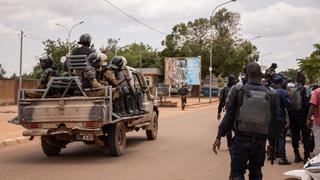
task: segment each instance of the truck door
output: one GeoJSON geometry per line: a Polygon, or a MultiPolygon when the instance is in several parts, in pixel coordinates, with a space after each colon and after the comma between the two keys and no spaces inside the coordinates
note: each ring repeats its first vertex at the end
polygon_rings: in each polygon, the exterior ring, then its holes
{"type": "Polygon", "coordinates": [[[141,103],[142,109],[148,111],[148,115],[147,113],[144,118],[145,121],[149,121],[151,117],[151,115],[153,111],[153,100],[150,95],[149,89],[144,80],[142,76],[139,75],[139,73],[133,72],[133,75],[134,87],[138,94],[139,94],[138,97],[140,96],[141,100],[141,103]]]}

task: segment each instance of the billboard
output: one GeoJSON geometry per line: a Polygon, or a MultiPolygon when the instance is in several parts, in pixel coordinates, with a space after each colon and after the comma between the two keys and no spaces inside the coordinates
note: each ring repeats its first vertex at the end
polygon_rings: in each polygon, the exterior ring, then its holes
{"type": "Polygon", "coordinates": [[[201,58],[199,57],[185,57],[181,58],[171,57],[167,57],[169,58],[165,58],[165,84],[168,85],[176,86],[180,87],[182,84],[193,85],[200,85],[201,80],[201,58]]]}

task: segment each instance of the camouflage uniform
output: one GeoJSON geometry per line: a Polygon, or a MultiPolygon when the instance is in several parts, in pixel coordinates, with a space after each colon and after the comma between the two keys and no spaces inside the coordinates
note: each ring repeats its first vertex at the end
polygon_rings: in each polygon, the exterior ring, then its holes
{"type": "MultiPolygon", "coordinates": [[[[44,70],[42,74],[39,82],[40,82],[36,89],[45,89],[47,88],[47,84],[51,78],[52,77],[57,76],[56,70],[55,72],[51,67],[49,67],[44,70]]],[[[39,92],[31,91],[30,90],[25,92],[27,93],[25,94],[26,98],[41,98],[43,94],[43,92],[39,92]]]]}
{"type": "Polygon", "coordinates": [[[111,83],[115,80],[117,80],[117,76],[115,73],[115,71],[109,68],[106,68],[102,73],[102,81],[103,81],[108,84],[112,85],[113,88],[112,93],[113,108],[115,112],[119,114],[120,116],[122,115],[126,115],[124,103],[123,94],[121,89],[120,86],[116,86],[113,84],[111,83]]]}
{"type": "Polygon", "coordinates": [[[112,85],[114,89],[115,88],[117,88],[112,91],[112,93],[113,100],[114,100],[120,97],[121,93],[119,89],[112,84],[112,81],[116,80],[116,77],[114,71],[110,69],[108,69],[104,71],[102,75],[103,75],[102,77],[102,81],[107,82],[107,83],[112,85]]]}
{"type": "Polygon", "coordinates": [[[83,74],[82,85],[83,83],[83,88],[102,88],[100,89],[91,89],[91,91],[87,92],[87,95],[91,97],[104,96],[105,94],[105,90],[103,85],[98,82],[97,77],[97,72],[98,70],[93,67],[89,65],[88,65],[84,71],[83,74]]]}

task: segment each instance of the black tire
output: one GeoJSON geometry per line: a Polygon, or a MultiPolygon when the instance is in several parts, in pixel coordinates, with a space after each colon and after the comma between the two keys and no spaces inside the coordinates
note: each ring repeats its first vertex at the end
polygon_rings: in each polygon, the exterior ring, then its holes
{"type": "Polygon", "coordinates": [[[153,123],[152,121],[153,125],[152,130],[146,130],[146,135],[148,140],[155,140],[157,138],[158,130],[158,117],[156,113],[154,111],[152,119],[153,123]]]}
{"type": "Polygon", "coordinates": [[[49,142],[53,142],[53,137],[43,137],[42,135],[41,140],[41,144],[43,152],[48,156],[55,156],[59,155],[60,152],[62,147],[57,145],[56,146],[49,142]]]}
{"type": "Polygon", "coordinates": [[[108,127],[107,128],[107,145],[112,156],[120,156],[124,153],[126,145],[126,131],[124,126],[123,123],[115,123],[117,124],[113,124],[108,127]]]}

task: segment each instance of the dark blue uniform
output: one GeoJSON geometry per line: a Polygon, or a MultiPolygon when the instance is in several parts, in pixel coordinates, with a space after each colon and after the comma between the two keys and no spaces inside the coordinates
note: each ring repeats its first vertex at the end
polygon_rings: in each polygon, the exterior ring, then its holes
{"type": "Polygon", "coordinates": [[[302,135],[302,139],[304,150],[304,157],[305,159],[309,158],[310,154],[310,130],[307,126],[306,124],[309,106],[308,97],[307,99],[306,89],[300,85],[296,86],[299,87],[303,89],[301,98],[302,104],[302,109],[300,110],[293,110],[292,113],[292,118],[290,123],[292,136],[292,145],[294,149],[296,156],[299,154],[299,148],[300,132],[302,135]]]}
{"type": "MultiPolygon", "coordinates": [[[[291,104],[291,101],[287,92],[287,91],[281,88],[275,88],[275,90],[279,99],[279,107],[280,105],[279,118],[284,122],[286,121],[286,109],[289,109],[291,104]]],[[[279,158],[283,158],[286,159],[286,151],[285,147],[286,143],[285,136],[286,138],[287,131],[284,125],[286,124],[284,123],[282,129],[282,131],[281,135],[278,139],[278,154],[279,158]]]]}
{"type": "MultiPolygon", "coordinates": [[[[233,143],[231,150],[231,179],[238,180],[245,180],[244,175],[247,169],[249,169],[249,180],[262,180],[262,175],[261,168],[263,167],[265,158],[265,153],[266,137],[259,137],[244,135],[236,130],[233,143]]],[[[231,90],[226,103],[226,114],[219,126],[218,135],[219,138],[226,135],[230,130],[234,127],[237,110],[237,94],[239,90],[239,86],[234,86],[231,90]]],[[[260,81],[255,81],[249,80],[246,87],[251,90],[266,92],[270,91],[265,86],[261,85],[260,81]]],[[[276,118],[280,120],[279,117],[279,109],[280,108],[276,107],[277,110],[276,114],[276,118]]]]}
{"type": "MultiPolygon", "coordinates": [[[[230,90],[232,88],[227,86],[228,87],[225,87],[221,90],[219,98],[218,113],[219,114],[221,114],[222,111],[225,106],[226,101],[230,90]]],[[[226,134],[227,140],[227,145],[229,149],[231,149],[232,143],[232,132],[231,130],[226,134]]]]}

